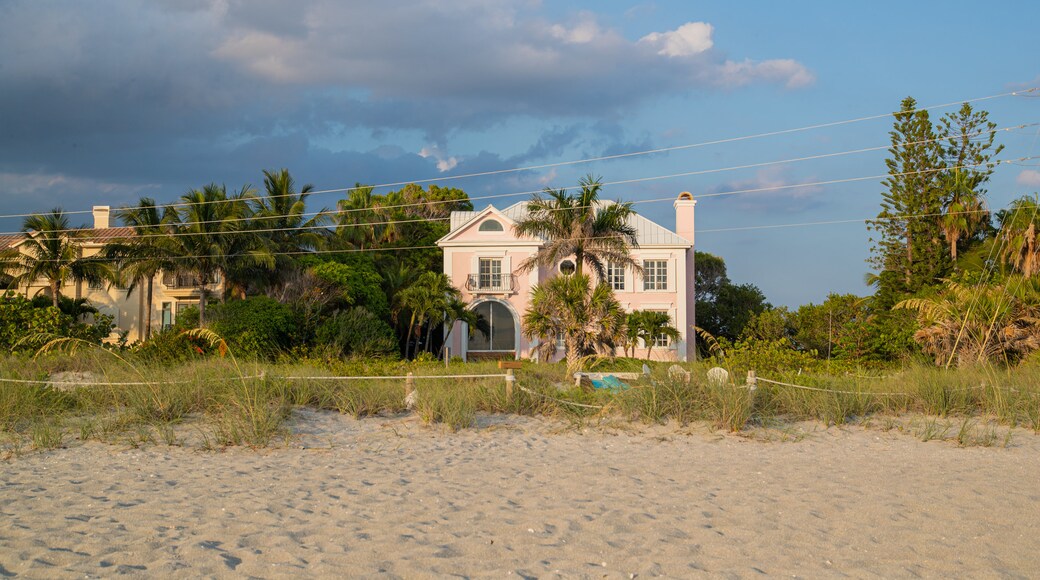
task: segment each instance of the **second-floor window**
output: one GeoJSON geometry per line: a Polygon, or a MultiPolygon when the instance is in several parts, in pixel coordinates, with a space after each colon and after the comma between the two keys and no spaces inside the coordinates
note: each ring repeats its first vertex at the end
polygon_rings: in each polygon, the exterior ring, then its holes
{"type": "Polygon", "coordinates": [[[643,265],[643,282],[644,290],[667,290],[667,281],[668,277],[667,266],[667,260],[644,260],[643,265]]]}
{"type": "Polygon", "coordinates": [[[479,263],[479,287],[484,289],[502,288],[502,260],[498,258],[480,258],[479,263]]]}
{"type": "Polygon", "coordinates": [[[625,269],[623,265],[608,262],[606,269],[606,277],[608,283],[613,290],[620,291],[625,291],[625,269]]]}
{"type": "Polygon", "coordinates": [[[92,280],[88,282],[88,288],[92,290],[103,290],[105,286],[104,282],[99,280],[92,280]]]}

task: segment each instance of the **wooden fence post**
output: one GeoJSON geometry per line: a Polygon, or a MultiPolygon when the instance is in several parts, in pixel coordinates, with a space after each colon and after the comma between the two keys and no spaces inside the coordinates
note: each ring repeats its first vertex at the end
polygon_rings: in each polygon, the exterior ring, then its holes
{"type": "Polygon", "coordinates": [[[405,381],[405,396],[407,400],[410,397],[414,391],[414,384],[415,382],[414,375],[411,371],[407,373],[405,381]]]}
{"type": "Polygon", "coordinates": [[[521,361],[506,361],[500,360],[497,365],[499,369],[504,369],[506,372],[506,393],[507,401],[512,401],[513,393],[513,389],[516,379],[513,369],[517,369],[521,368],[521,361]]]}
{"type": "Polygon", "coordinates": [[[747,374],[746,385],[750,391],[754,391],[757,387],[757,381],[756,372],[753,370],[749,370],[747,374]]]}

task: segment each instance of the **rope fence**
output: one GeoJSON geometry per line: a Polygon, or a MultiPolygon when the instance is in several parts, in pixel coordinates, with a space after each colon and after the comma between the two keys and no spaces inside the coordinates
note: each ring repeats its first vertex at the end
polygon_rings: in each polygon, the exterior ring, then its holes
{"type": "MultiPolygon", "coordinates": [[[[195,381],[190,380],[172,381],[152,381],[118,382],[78,380],[31,379],[22,379],[0,378],[0,382],[7,383],[48,385],[73,386],[141,386],[164,385],[187,384],[195,381]]],[[[199,380],[210,380],[224,382],[230,381],[260,379],[265,377],[262,373],[258,375],[230,377],[224,378],[202,379],[199,380]]]]}
{"type": "MultiPolygon", "coordinates": [[[[223,382],[228,381],[263,379],[296,380],[413,380],[438,379],[491,378],[508,378],[512,374],[476,374],[454,375],[417,375],[375,376],[291,376],[269,375],[261,373],[256,375],[213,378],[201,378],[196,380],[219,381],[223,382]]],[[[86,386],[141,386],[187,384],[195,381],[190,380],[168,381],[139,381],[119,382],[80,380],[29,379],[0,378],[0,383],[34,384],[71,386],[75,385],[86,386]]]]}
{"type": "MultiPolygon", "coordinates": [[[[319,376],[269,375],[264,372],[254,375],[217,378],[201,378],[195,380],[226,382],[244,380],[268,379],[298,381],[364,381],[403,380],[406,398],[414,391],[416,381],[471,379],[505,379],[506,396],[511,398],[514,386],[528,394],[558,403],[576,407],[601,410],[607,406],[581,403],[547,395],[516,384],[516,376],[511,368],[504,373],[491,374],[417,375],[410,373],[404,375],[370,376],[359,375],[353,376],[319,376]]],[[[755,391],[760,383],[807,391],[860,396],[897,397],[911,397],[913,393],[903,392],[857,391],[811,386],[775,380],[756,376],[755,371],[749,371],[745,384],[741,385],[730,383],[734,388],[755,391]]],[[[98,386],[146,386],[187,384],[196,381],[190,380],[168,381],[132,381],[126,382],[74,380],[0,378],[0,383],[53,386],[53,387],[98,386]]],[[[961,392],[986,389],[987,385],[982,384],[950,390],[950,392],[961,392]]],[[[1010,392],[1020,392],[1016,389],[1007,387],[1010,392]]]]}
{"type": "MultiPolygon", "coordinates": [[[[801,385],[768,379],[751,375],[749,381],[754,381],[761,382],[798,389],[820,392],[855,395],[896,396],[912,396],[912,393],[900,392],[856,391],[831,389],[801,385]]],[[[975,386],[965,387],[957,389],[950,389],[951,392],[961,392],[986,389],[987,385],[982,384],[975,386]]],[[[738,388],[750,388],[754,389],[754,382],[749,382],[748,385],[741,386],[738,388]]],[[[1011,392],[1018,392],[1016,389],[1008,388],[1011,392]]]]}

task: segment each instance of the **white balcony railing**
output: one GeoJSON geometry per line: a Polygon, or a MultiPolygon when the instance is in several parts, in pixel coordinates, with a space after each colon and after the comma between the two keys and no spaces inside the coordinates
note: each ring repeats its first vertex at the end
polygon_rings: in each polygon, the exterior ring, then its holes
{"type": "Polygon", "coordinates": [[[507,293],[512,292],[515,286],[515,276],[512,274],[470,274],[467,279],[466,288],[469,291],[479,293],[507,293]]]}

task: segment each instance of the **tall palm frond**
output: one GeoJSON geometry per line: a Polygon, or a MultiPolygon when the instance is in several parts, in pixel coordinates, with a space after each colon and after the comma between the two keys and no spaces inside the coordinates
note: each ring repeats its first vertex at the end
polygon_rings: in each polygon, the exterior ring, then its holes
{"type": "Polygon", "coordinates": [[[38,280],[47,280],[53,307],[58,307],[62,284],[70,280],[97,283],[117,283],[115,270],[104,259],[93,257],[83,257],[80,242],[85,234],[84,228],[71,228],[68,218],[59,207],[48,213],[31,215],[24,219],[22,230],[27,236],[16,253],[8,251],[4,260],[4,269],[12,278],[12,284],[31,284],[38,280]]]}
{"type": "Polygon", "coordinates": [[[642,269],[631,257],[630,250],[638,246],[637,231],[628,221],[634,214],[630,203],[603,202],[598,199],[602,187],[600,179],[590,175],[581,179],[579,192],[572,194],[564,189],[546,188],[542,195],[537,195],[528,203],[526,216],[517,221],[515,228],[518,235],[542,238],[545,242],[539,251],[519,265],[518,271],[526,272],[538,267],[553,267],[565,258],[574,257],[577,274],[582,274],[586,265],[590,267],[600,280],[605,279],[607,263],[612,263],[631,268],[638,272],[642,269]]]}

